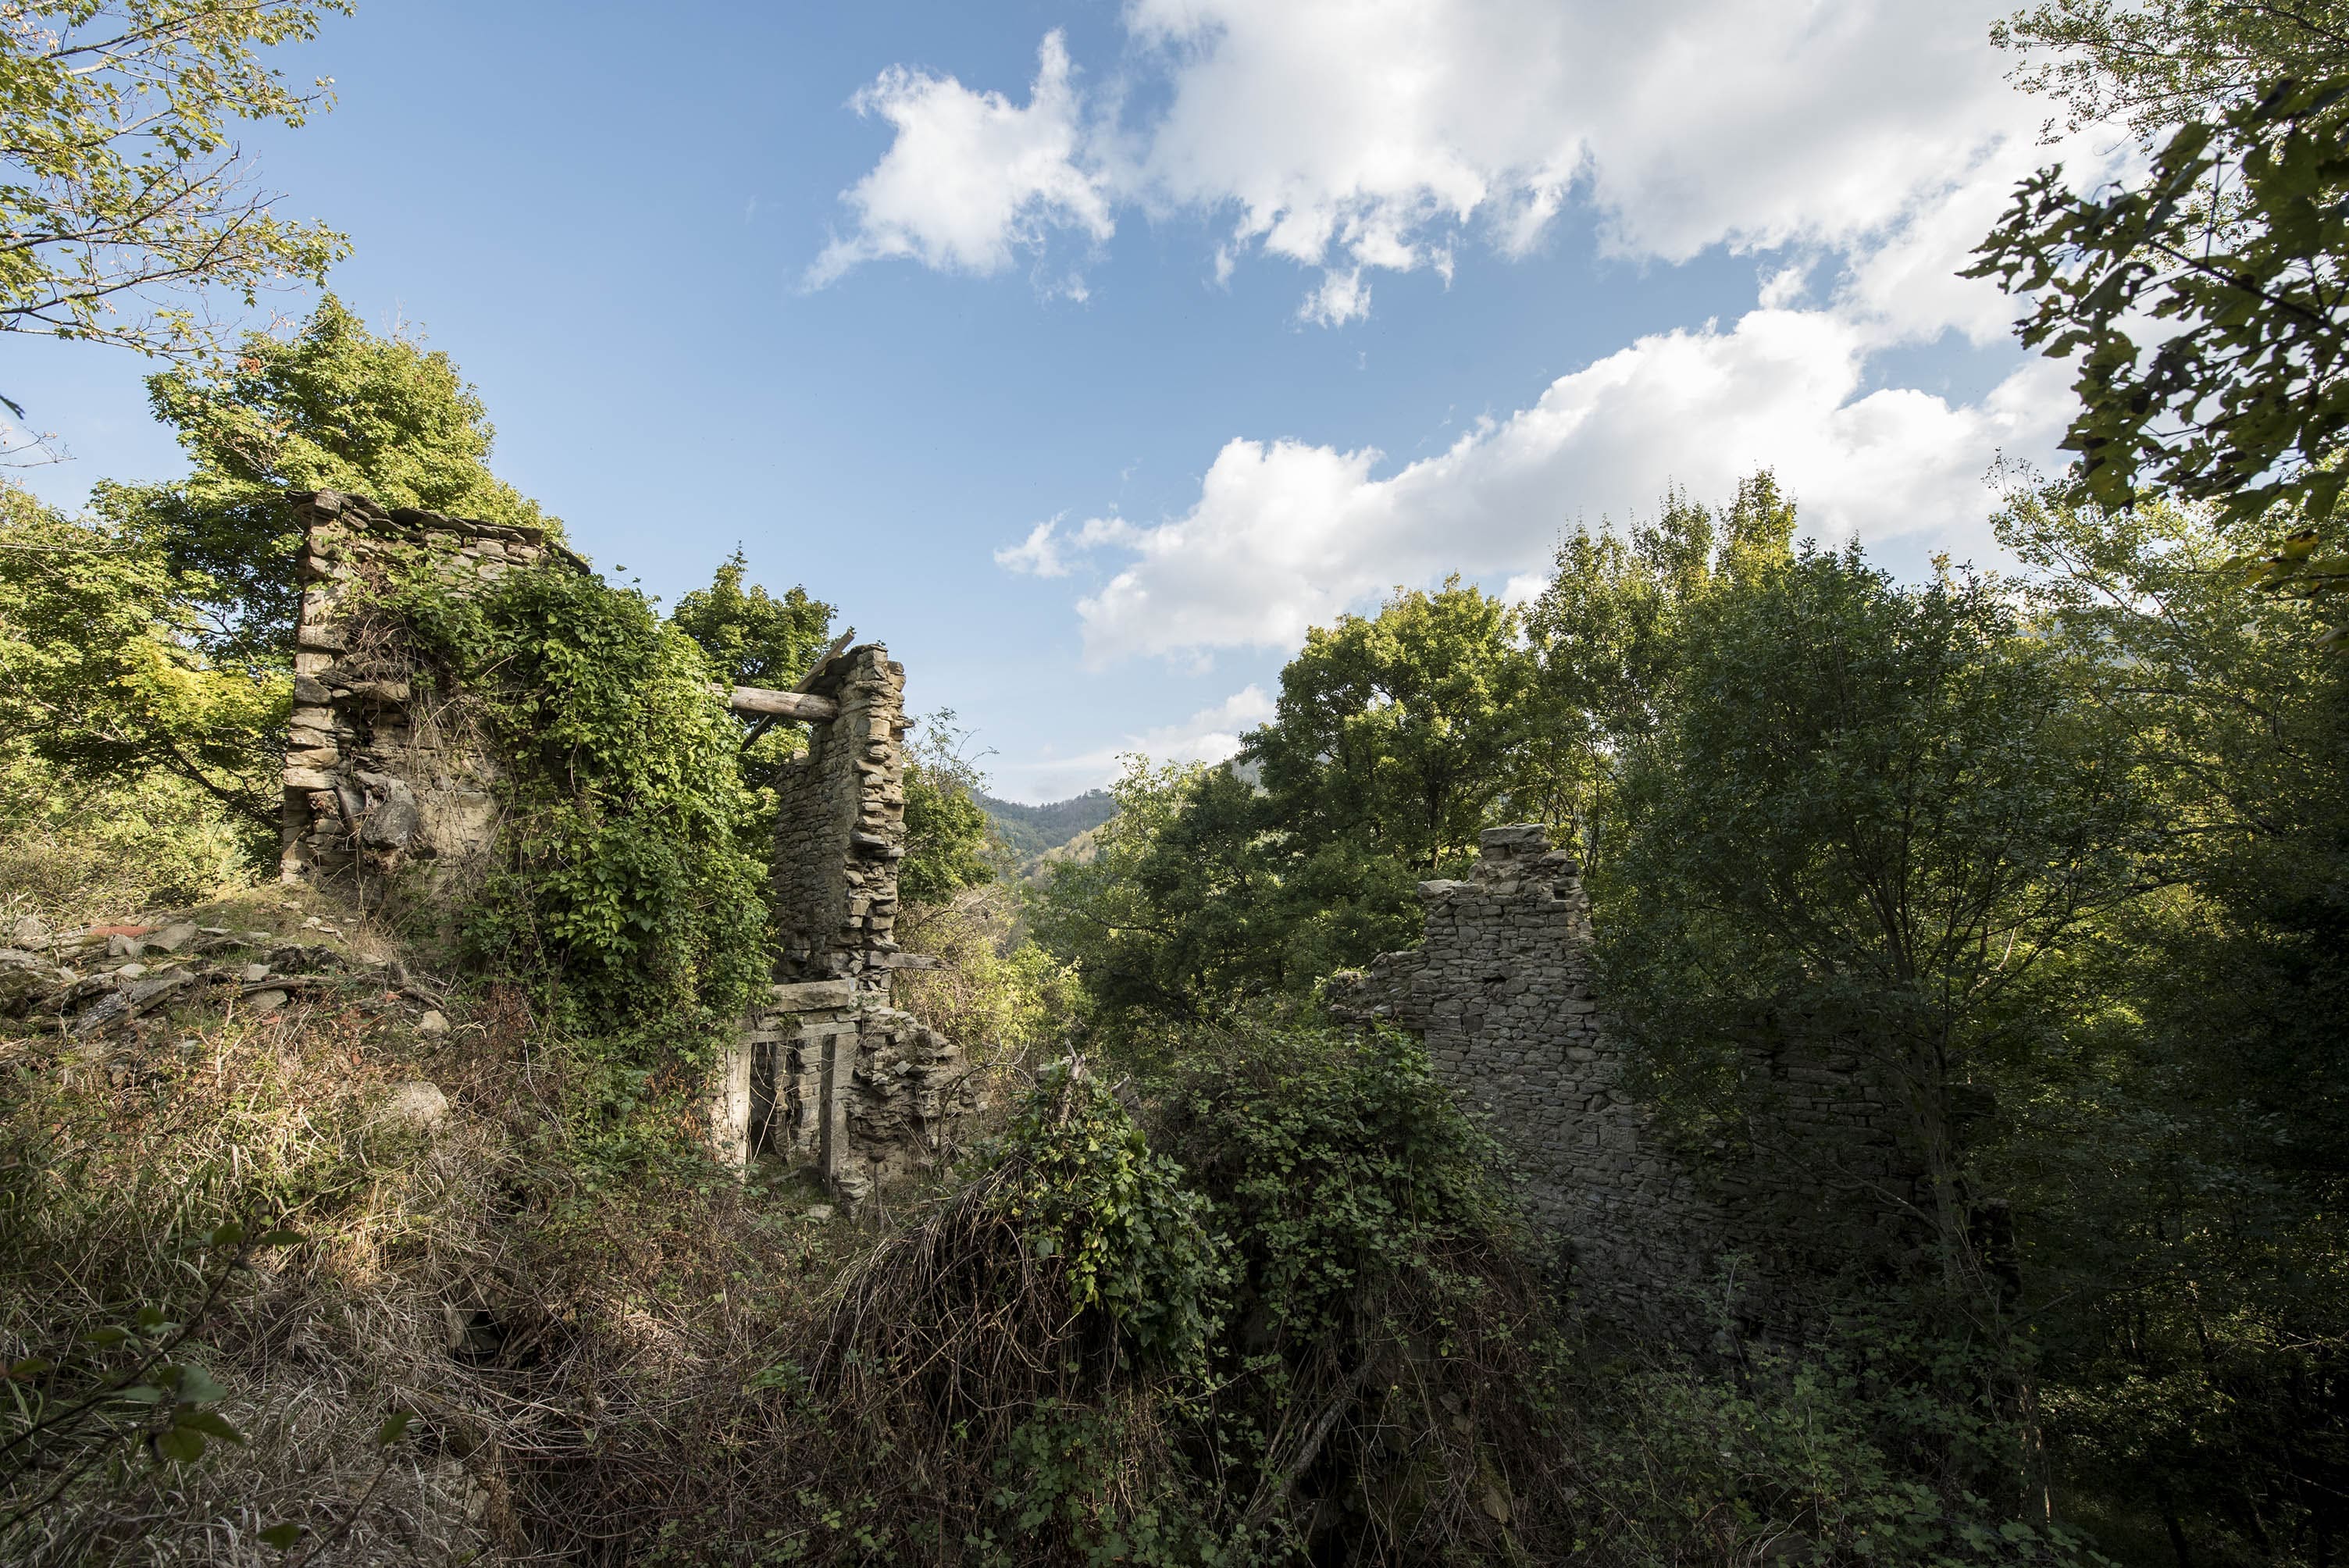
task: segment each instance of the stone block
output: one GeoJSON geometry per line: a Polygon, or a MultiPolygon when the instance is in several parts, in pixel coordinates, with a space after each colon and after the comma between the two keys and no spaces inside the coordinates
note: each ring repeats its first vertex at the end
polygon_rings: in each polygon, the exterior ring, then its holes
{"type": "Polygon", "coordinates": [[[772,985],[769,987],[770,1005],[777,1011],[796,1013],[843,1008],[854,1004],[855,991],[854,983],[845,980],[828,980],[772,985]]]}

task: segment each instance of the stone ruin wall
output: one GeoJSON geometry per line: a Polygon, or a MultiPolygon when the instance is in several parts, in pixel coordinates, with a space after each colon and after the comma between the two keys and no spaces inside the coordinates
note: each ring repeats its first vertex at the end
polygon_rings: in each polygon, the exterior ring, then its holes
{"type": "Polygon", "coordinates": [[[791,758],[776,786],[781,801],[775,834],[771,895],[781,943],[777,978],[795,980],[848,979],[859,991],[887,992],[894,957],[897,865],[904,854],[903,743],[908,726],[903,711],[904,669],[874,644],[833,656],[803,685],[808,693],[836,703],[837,717],[811,727],[806,748],[791,758]]]}
{"type": "MultiPolygon", "coordinates": [[[[802,686],[831,716],[808,722],[808,741],[781,778],[770,884],[779,938],[771,985],[717,1073],[706,1106],[713,1150],[739,1171],[758,1154],[812,1168],[847,1202],[942,1165],[977,1089],[957,1046],[890,1004],[894,973],[926,964],[895,942],[897,867],[904,851],[904,670],[875,643],[831,655],[802,686]]],[[[291,497],[304,533],[293,714],[285,758],[281,872],[285,880],[341,887],[364,897],[398,872],[420,871],[434,888],[465,878],[495,849],[502,770],[464,717],[462,693],[420,693],[393,634],[362,613],[363,597],[397,570],[425,561],[457,592],[478,591],[509,570],[554,563],[585,573],[592,568],[541,531],[381,506],[363,498],[320,490],[291,497]]]]}
{"type": "Polygon", "coordinates": [[[1897,1250],[1900,1214],[1911,1212],[1920,1186],[1884,1089],[1868,1081],[1852,1058],[1748,1033],[1738,1048],[1742,1073],[1769,1108],[1768,1127],[1785,1135],[1763,1152],[1715,1145],[1702,1161],[1683,1161],[1625,1088],[1626,1049],[1609,1031],[1593,985],[1589,905],[1574,856],[1552,848],[1539,825],[1487,830],[1469,879],[1421,883],[1426,933],[1419,948],[1381,955],[1368,971],[1332,986],[1332,1012],[1344,1023],[1387,1022],[1423,1037],[1435,1071],[1485,1123],[1515,1163],[1528,1219],[1566,1243],[1578,1304],[1597,1318],[1644,1332],[1699,1337],[1717,1305],[1752,1326],[1799,1330],[1807,1316],[1802,1288],[1845,1261],[1805,1233],[1865,1194],[1880,1246],[1897,1250]],[[1724,1278],[1733,1253],[1737,1278],[1724,1278]]]}
{"type": "Polygon", "coordinates": [[[781,776],[770,893],[779,936],[773,985],[725,1070],[713,1138],[723,1156],[740,1167],[761,1155],[814,1168],[829,1189],[853,1206],[885,1186],[940,1169],[954,1150],[957,1124],[975,1104],[977,1088],[956,1045],[891,1004],[895,973],[927,964],[895,941],[898,867],[905,854],[903,668],[878,645],[866,645],[829,658],[802,685],[806,692],[838,705],[835,717],[809,726],[808,742],[781,776]]]}
{"type": "Polygon", "coordinates": [[[505,571],[560,561],[585,567],[538,529],[466,521],[411,509],[385,509],[364,498],[318,490],[292,497],[305,537],[298,564],[303,591],[297,621],[294,700],[284,777],[280,871],[288,881],[379,877],[420,861],[444,875],[458,873],[487,852],[496,837],[498,769],[450,706],[425,703],[411,685],[408,660],[361,611],[360,601],[398,570],[423,561],[459,591],[492,582],[505,571]]]}

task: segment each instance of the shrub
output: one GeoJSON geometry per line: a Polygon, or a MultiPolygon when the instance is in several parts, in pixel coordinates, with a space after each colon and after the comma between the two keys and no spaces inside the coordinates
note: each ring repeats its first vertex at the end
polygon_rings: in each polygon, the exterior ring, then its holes
{"type": "Polygon", "coordinates": [[[754,803],[739,778],[740,729],[712,688],[705,655],[685,634],[660,624],[644,595],[563,567],[510,573],[487,591],[459,598],[426,574],[396,587],[381,608],[405,627],[429,669],[477,707],[508,770],[499,861],[464,919],[465,947],[481,968],[543,983],[580,1032],[629,1039],[628,1057],[643,1068],[698,1060],[695,1041],[740,1014],[764,973],[763,846],[755,841],[754,803]]]}

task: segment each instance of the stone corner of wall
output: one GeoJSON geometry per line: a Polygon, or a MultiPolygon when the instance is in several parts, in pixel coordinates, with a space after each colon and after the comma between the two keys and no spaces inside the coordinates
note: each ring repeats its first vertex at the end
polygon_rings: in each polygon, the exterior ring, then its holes
{"type": "Polygon", "coordinates": [[[304,584],[295,633],[295,685],[283,775],[280,880],[291,882],[378,874],[422,860],[450,866],[486,851],[494,833],[497,765],[456,726],[418,705],[398,639],[371,634],[359,611],[370,583],[393,568],[424,561],[457,593],[477,592],[510,570],[537,564],[562,551],[543,527],[453,518],[419,509],[388,508],[367,496],[321,488],[285,493],[304,531],[298,573],[304,584]]]}

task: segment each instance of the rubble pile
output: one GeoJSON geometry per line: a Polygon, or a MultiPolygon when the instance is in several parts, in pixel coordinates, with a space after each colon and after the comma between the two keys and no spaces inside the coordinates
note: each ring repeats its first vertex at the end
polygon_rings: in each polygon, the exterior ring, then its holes
{"type": "Polygon", "coordinates": [[[233,1006],[248,1015],[272,1012],[304,993],[359,980],[430,1006],[437,999],[411,983],[396,962],[355,955],[335,943],[342,933],[315,917],[291,937],[263,930],[198,924],[193,918],[167,916],[55,932],[30,915],[16,922],[0,951],[0,1017],[16,1022],[24,1032],[57,1035],[73,1041],[96,1039],[183,1005],[233,1006]]]}

